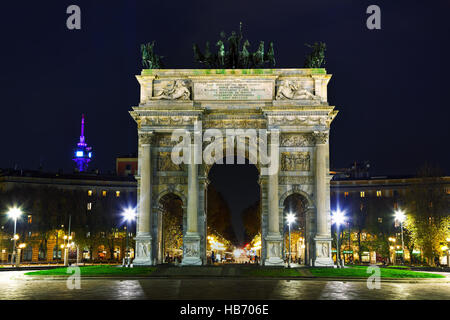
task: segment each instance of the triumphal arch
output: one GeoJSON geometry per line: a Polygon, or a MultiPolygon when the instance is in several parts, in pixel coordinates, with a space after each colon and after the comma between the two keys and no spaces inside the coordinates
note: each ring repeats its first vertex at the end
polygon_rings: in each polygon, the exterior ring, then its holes
{"type": "MultiPolygon", "coordinates": [[[[329,152],[329,126],[338,112],[327,101],[327,86],[331,76],[321,69],[145,69],[137,77],[141,87],[140,102],[130,113],[137,124],[139,141],[138,158],[138,209],[135,266],[152,265],[163,262],[160,200],[170,194],[181,200],[183,211],[183,254],[182,265],[206,265],[206,194],[210,164],[206,163],[204,152],[216,138],[211,138],[211,132],[223,135],[224,154],[231,155],[239,152],[247,158],[252,158],[260,173],[259,181],[261,193],[261,233],[262,237],[261,264],[269,266],[284,265],[283,240],[281,231],[285,222],[283,218],[283,205],[286,198],[294,194],[301,196],[306,202],[306,263],[315,266],[332,266],[331,240],[329,152]],[[186,132],[188,150],[198,149],[190,153],[185,151],[177,152],[186,162],[173,161],[174,148],[181,143],[180,133],[186,132]],[[267,134],[265,149],[250,148],[249,141],[244,135],[252,130],[258,134],[256,141],[262,141],[262,135],[267,134]],[[271,162],[261,161],[260,154],[266,149],[271,162]],[[239,134],[243,134],[244,147],[238,145],[239,134]],[[226,134],[234,130],[234,139],[226,134]]],[[[215,157],[220,150],[215,149],[211,154],[215,157]]]]}

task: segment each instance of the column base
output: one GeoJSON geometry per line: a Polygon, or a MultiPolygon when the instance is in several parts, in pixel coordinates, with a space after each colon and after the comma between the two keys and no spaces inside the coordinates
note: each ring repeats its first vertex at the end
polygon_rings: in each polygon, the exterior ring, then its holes
{"type": "Polygon", "coordinates": [[[191,233],[187,232],[183,239],[183,246],[184,248],[183,253],[183,257],[181,265],[184,266],[198,266],[203,264],[202,260],[200,256],[200,235],[197,233],[191,233]]]}
{"type": "Polygon", "coordinates": [[[318,267],[334,267],[334,262],[331,255],[331,243],[332,239],[330,238],[316,238],[314,239],[315,243],[315,256],[313,261],[313,266],[318,267]]]}
{"type": "Polygon", "coordinates": [[[284,262],[282,258],[281,246],[282,242],[282,236],[279,234],[270,234],[265,237],[266,243],[266,258],[264,262],[265,267],[266,266],[284,266],[284,262]]]}
{"type": "Polygon", "coordinates": [[[132,261],[133,266],[150,266],[154,265],[152,257],[152,250],[151,252],[152,244],[152,237],[148,234],[140,235],[138,234],[135,239],[136,241],[136,258],[132,261]]]}

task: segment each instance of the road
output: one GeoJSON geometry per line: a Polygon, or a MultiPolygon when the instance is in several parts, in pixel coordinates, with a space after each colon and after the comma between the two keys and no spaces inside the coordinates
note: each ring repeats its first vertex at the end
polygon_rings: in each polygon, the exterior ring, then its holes
{"type": "Polygon", "coordinates": [[[119,299],[123,300],[134,299],[221,299],[245,300],[250,299],[317,300],[330,300],[377,299],[388,300],[427,299],[450,299],[450,283],[403,283],[381,282],[381,288],[369,290],[365,282],[316,280],[234,279],[230,278],[192,279],[96,279],[80,279],[81,289],[68,289],[66,280],[47,280],[27,279],[20,270],[11,272],[0,272],[0,300],[27,300],[31,299],[62,300],[119,299]]]}

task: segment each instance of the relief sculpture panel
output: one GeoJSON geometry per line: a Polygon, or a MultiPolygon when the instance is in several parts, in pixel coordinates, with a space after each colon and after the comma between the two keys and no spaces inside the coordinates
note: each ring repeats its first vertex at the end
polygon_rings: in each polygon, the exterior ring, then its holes
{"type": "Polygon", "coordinates": [[[281,170],[284,171],[309,171],[310,169],[310,153],[308,152],[282,152],[281,155],[281,170]]]}

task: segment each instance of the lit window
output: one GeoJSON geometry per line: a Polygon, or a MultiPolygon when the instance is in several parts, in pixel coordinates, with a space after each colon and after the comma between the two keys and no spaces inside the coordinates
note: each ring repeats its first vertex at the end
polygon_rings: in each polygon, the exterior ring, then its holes
{"type": "Polygon", "coordinates": [[[344,192],[344,196],[347,197],[348,197],[349,193],[350,192],[344,192]]]}
{"type": "Polygon", "coordinates": [[[379,189],[376,193],[377,197],[381,197],[382,195],[382,191],[380,190],[379,189]]]}
{"type": "Polygon", "coordinates": [[[88,196],[92,196],[92,190],[88,190],[88,196]]]}
{"type": "Polygon", "coordinates": [[[104,190],[102,192],[102,196],[105,197],[107,192],[104,190]]]}
{"type": "Polygon", "coordinates": [[[378,222],[381,223],[382,223],[382,218],[380,217],[378,217],[378,222]]]}
{"type": "Polygon", "coordinates": [[[120,191],[116,191],[116,197],[120,197],[120,191]]]}
{"type": "Polygon", "coordinates": [[[363,191],[360,192],[360,197],[363,198],[365,197],[365,192],[363,191]]]}
{"type": "Polygon", "coordinates": [[[90,202],[88,203],[87,204],[87,210],[91,210],[92,208],[92,203],[90,202]]]}
{"type": "Polygon", "coordinates": [[[31,224],[32,222],[32,215],[28,215],[28,224],[31,224]]]}

